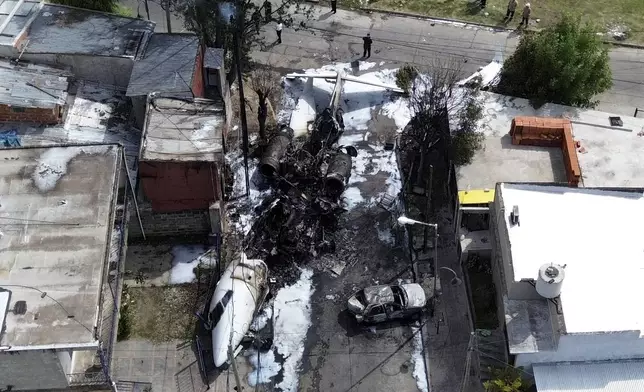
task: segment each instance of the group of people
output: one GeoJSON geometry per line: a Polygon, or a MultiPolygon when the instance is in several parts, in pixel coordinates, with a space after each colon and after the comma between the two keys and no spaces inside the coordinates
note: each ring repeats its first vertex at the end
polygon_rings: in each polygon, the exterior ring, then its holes
{"type": "MultiPolygon", "coordinates": [[[[506,15],[504,19],[506,23],[512,20],[514,16],[516,9],[518,6],[518,0],[509,0],[506,15]]],[[[526,28],[528,26],[529,20],[531,13],[531,5],[528,1],[524,6],[522,13],[522,20],[519,26],[523,26],[525,24],[526,28]]]]}

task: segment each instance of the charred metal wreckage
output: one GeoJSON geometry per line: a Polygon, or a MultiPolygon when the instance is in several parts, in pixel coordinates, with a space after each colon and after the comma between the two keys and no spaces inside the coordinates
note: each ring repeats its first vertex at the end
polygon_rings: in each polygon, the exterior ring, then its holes
{"type": "Polygon", "coordinates": [[[325,110],[317,117],[311,137],[306,141],[292,140],[292,130],[286,127],[271,139],[265,148],[260,162],[259,171],[268,180],[274,191],[262,203],[256,211],[259,216],[245,240],[246,251],[253,257],[266,260],[269,265],[304,261],[307,257],[335,250],[333,234],[337,225],[337,218],[344,211],[339,200],[351,176],[352,158],[357,156],[357,150],[351,146],[341,146],[337,143],[343,131],[340,112],[334,113],[330,108],[325,110]]]}

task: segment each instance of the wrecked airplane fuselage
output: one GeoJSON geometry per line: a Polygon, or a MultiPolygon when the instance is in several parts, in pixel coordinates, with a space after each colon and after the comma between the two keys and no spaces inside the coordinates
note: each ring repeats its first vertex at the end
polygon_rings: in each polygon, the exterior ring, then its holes
{"type": "Polygon", "coordinates": [[[216,367],[220,367],[228,361],[231,353],[235,351],[248,332],[256,311],[263,303],[268,293],[267,279],[268,275],[268,266],[261,260],[247,258],[244,252],[238,259],[231,262],[222,275],[215,289],[209,308],[209,312],[206,319],[206,324],[212,331],[213,359],[216,367]]]}

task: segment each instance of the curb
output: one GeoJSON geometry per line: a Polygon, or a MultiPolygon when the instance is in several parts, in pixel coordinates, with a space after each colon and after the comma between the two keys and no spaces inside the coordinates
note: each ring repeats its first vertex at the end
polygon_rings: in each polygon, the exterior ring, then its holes
{"type": "MultiPolygon", "coordinates": [[[[393,15],[404,17],[408,17],[427,20],[433,20],[445,22],[450,22],[461,23],[465,25],[476,26],[490,29],[496,32],[511,32],[516,30],[483,23],[466,21],[458,19],[453,19],[431,16],[409,12],[388,10],[366,7],[361,7],[356,10],[369,13],[377,13],[393,15]]],[[[606,44],[621,47],[644,50],[644,44],[639,44],[627,43],[603,39],[602,41],[606,44]]],[[[529,29],[523,31],[530,32],[534,32],[533,30],[529,29]]]]}

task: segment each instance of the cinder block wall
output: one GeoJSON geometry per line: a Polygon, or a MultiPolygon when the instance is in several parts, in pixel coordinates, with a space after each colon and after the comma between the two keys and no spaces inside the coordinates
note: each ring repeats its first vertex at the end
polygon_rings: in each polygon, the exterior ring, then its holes
{"type": "MultiPolygon", "coordinates": [[[[139,203],[139,210],[146,237],[178,236],[195,235],[208,235],[211,230],[208,210],[196,210],[166,213],[157,213],[153,212],[150,203],[139,203]]],[[[133,238],[141,238],[142,234],[136,212],[132,211],[128,229],[128,237],[133,238]]]]}
{"type": "Polygon", "coordinates": [[[41,124],[57,124],[61,122],[62,118],[60,108],[59,105],[52,109],[32,108],[21,108],[14,106],[14,107],[7,105],[0,105],[0,122],[29,122],[41,124]]]}

